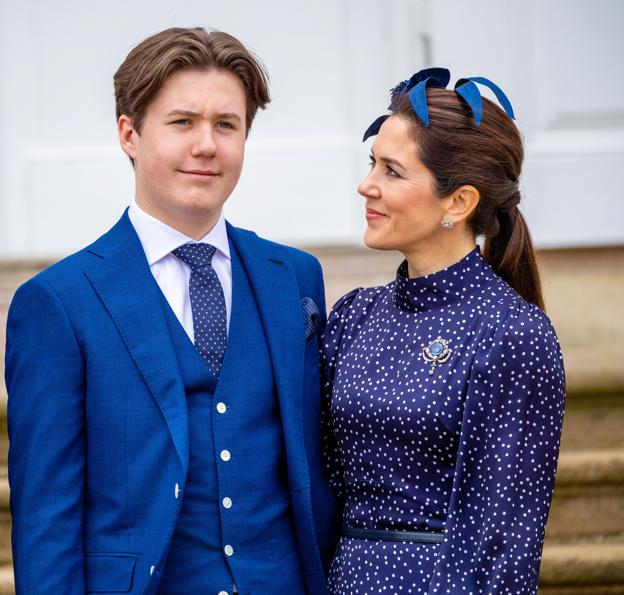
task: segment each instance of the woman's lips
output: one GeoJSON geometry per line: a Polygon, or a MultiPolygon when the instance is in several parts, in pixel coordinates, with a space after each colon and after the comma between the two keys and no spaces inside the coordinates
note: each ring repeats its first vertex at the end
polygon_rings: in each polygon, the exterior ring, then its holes
{"type": "Polygon", "coordinates": [[[374,210],[375,209],[366,208],[366,219],[371,220],[377,219],[385,217],[385,215],[379,212],[374,210]]]}

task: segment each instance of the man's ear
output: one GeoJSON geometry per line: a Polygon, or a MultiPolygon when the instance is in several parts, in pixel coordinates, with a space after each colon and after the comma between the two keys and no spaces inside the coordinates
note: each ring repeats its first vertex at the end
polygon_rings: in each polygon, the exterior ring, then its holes
{"type": "Polygon", "coordinates": [[[478,205],[480,200],[480,193],[473,185],[463,185],[455,190],[449,197],[447,212],[447,216],[456,224],[467,221],[478,205]]]}
{"type": "Polygon", "coordinates": [[[132,122],[129,117],[123,114],[119,117],[117,125],[119,141],[122,149],[133,162],[136,157],[136,138],[138,134],[134,127],[132,122]]]}

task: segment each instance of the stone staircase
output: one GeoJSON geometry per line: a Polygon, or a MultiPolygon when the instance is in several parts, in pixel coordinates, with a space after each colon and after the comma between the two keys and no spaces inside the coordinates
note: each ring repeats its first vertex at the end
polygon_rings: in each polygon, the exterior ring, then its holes
{"type": "MultiPolygon", "coordinates": [[[[545,595],[624,595],[624,365],[624,318],[621,314],[621,297],[624,293],[624,248],[613,248],[541,252],[540,257],[548,313],[557,329],[566,361],[568,392],[561,454],[553,504],[548,523],[540,579],[539,593],[545,595]]],[[[353,287],[381,284],[390,280],[400,259],[395,253],[374,252],[361,248],[346,247],[330,248],[309,249],[321,259],[326,275],[327,298],[330,304],[353,287]]],[[[9,492],[6,471],[8,439],[6,433],[6,394],[0,381],[0,535],[0,595],[14,594],[10,550],[9,492]]],[[[0,354],[3,360],[6,309],[16,286],[31,276],[46,263],[0,263],[0,354]]]]}

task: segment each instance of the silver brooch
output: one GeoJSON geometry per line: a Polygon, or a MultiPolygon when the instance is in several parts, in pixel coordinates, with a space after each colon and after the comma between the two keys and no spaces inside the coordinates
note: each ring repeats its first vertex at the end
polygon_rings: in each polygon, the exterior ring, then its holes
{"type": "Polygon", "coordinates": [[[425,361],[432,364],[429,375],[433,375],[436,367],[439,364],[445,363],[450,358],[452,351],[449,346],[449,342],[441,337],[438,337],[422,349],[422,354],[425,361]]]}

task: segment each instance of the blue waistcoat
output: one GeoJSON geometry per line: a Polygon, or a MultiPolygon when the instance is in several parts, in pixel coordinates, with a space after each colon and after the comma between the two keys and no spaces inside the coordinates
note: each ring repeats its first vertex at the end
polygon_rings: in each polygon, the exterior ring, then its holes
{"type": "Polygon", "coordinates": [[[178,360],[187,400],[189,425],[189,470],[184,490],[179,495],[183,501],[158,593],[164,595],[174,595],[231,593],[235,583],[240,594],[305,593],[290,507],[283,435],[272,367],[266,339],[251,287],[235,248],[231,244],[233,285],[231,318],[227,347],[219,382],[196,350],[163,297],[163,308],[178,360]]]}

